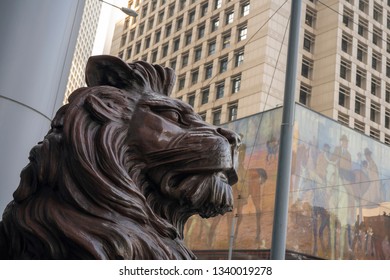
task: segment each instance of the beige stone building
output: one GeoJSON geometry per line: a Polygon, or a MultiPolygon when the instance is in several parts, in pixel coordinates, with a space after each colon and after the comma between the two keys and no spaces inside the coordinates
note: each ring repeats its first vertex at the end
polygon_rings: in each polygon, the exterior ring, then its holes
{"type": "MultiPolygon", "coordinates": [[[[142,60],[171,67],[176,70],[177,80],[173,95],[189,103],[210,123],[218,124],[247,116],[282,105],[283,101],[290,9],[291,2],[282,0],[134,0],[128,2],[128,6],[140,13],[137,18],[126,18],[116,24],[111,52],[127,61],[142,60]]],[[[298,70],[295,99],[308,107],[385,143],[390,144],[390,0],[302,0],[301,24],[299,45],[298,70]]]]}

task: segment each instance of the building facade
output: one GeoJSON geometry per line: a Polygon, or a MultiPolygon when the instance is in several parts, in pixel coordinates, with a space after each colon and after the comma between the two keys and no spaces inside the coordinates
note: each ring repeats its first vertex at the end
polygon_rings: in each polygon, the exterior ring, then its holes
{"type": "MultiPolygon", "coordinates": [[[[117,23],[115,31],[111,53],[129,61],[140,59],[174,68],[177,74],[177,82],[174,92],[174,96],[188,102],[210,123],[223,123],[282,105],[284,87],[290,2],[281,0],[276,1],[212,0],[199,1],[189,0],[133,0],[128,5],[140,13],[137,19],[127,18],[117,23]]],[[[312,109],[385,143],[390,144],[390,2],[374,0],[303,0],[302,8],[296,100],[312,109]]]]}
{"type": "Polygon", "coordinates": [[[64,99],[65,104],[69,95],[75,90],[81,87],[85,86],[85,68],[88,58],[91,56],[95,39],[99,18],[102,3],[97,0],[86,0],[84,9],[80,28],[77,39],[76,46],[73,57],[64,99]]]}

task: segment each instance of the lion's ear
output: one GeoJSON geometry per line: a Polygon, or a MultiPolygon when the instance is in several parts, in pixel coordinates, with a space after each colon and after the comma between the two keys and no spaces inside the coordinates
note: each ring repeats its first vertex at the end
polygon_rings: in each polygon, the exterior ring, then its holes
{"type": "Polygon", "coordinates": [[[100,55],[98,56],[91,56],[88,61],[86,67],[86,72],[85,74],[86,82],[89,87],[96,86],[100,86],[104,85],[111,86],[122,89],[127,89],[134,88],[135,84],[139,84],[134,79],[136,78],[127,64],[122,60],[116,57],[107,55],[100,55]]]}

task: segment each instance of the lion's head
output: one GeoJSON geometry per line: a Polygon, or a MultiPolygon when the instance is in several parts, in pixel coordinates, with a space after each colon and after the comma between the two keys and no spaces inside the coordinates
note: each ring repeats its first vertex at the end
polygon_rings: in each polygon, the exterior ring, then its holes
{"type": "Polygon", "coordinates": [[[0,227],[0,247],[4,247],[2,258],[31,259],[188,259],[195,257],[182,243],[184,224],[191,215],[198,214],[205,218],[231,211],[233,201],[231,187],[237,180],[236,170],[237,148],[241,139],[234,132],[206,124],[186,103],[169,97],[175,77],[171,69],[140,61],[128,64],[117,58],[109,56],[90,57],[86,72],[87,87],[76,90],[69,98],[69,103],[60,108],[52,122],[52,127],[43,140],[30,151],[30,163],[22,170],[20,184],[14,195],[14,199],[5,210],[0,227]]]}

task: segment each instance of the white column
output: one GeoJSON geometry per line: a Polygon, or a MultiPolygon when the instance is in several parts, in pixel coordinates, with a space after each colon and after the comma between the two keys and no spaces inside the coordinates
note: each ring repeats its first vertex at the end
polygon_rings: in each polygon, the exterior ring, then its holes
{"type": "Polygon", "coordinates": [[[50,126],[50,122],[63,100],[70,68],[85,2],[85,0],[14,0],[0,2],[0,219],[5,207],[12,199],[12,194],[16,189],[19,183],[21,170],[28,162],[29,151],[38,141],[42,140],[50,126]]]}

